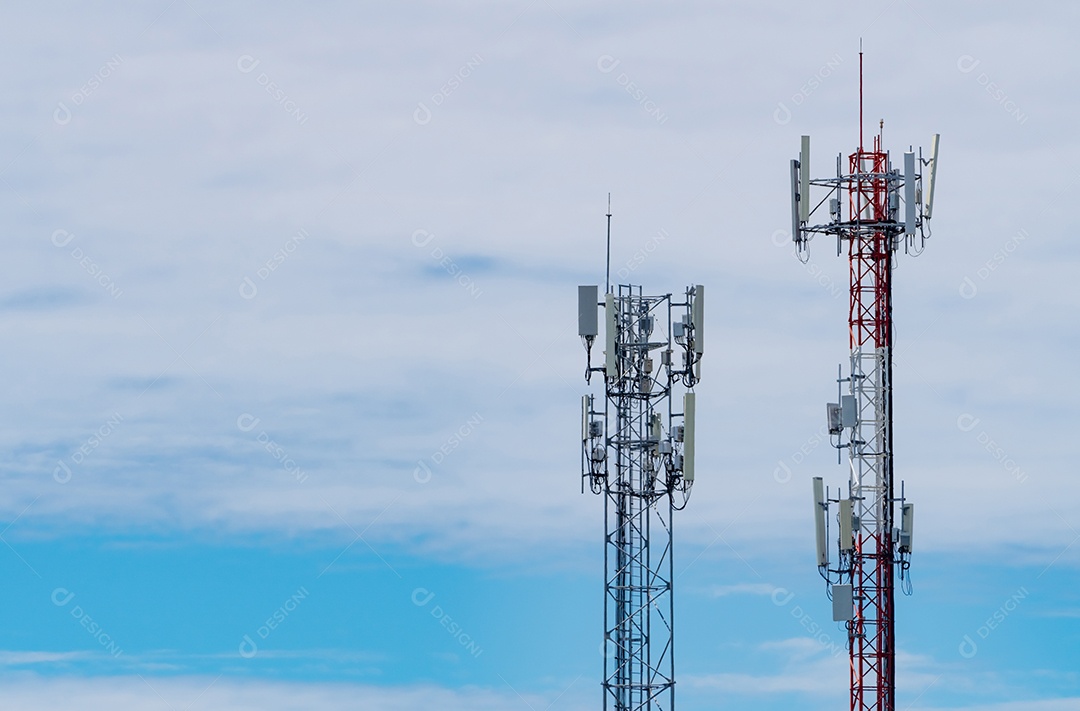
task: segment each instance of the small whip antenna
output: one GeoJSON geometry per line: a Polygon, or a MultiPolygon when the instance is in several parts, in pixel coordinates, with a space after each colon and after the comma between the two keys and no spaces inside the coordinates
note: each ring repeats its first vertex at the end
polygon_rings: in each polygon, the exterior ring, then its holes
{"type": "Polygon", "coordinates": [[[611,220],[612,216],[611,209],[611,194],[609,191],[608,196],[608,210],[606,214],[607,222],[606,258],[606,288],[605,293],[611,293],[610,282],[610,266],[611,244],[611,220]]]}

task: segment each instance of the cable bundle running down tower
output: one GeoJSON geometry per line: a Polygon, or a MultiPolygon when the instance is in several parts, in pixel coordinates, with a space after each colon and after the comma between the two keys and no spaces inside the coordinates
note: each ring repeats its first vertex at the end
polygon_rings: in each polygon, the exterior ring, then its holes
{"type": "Polygon", "coordinates": [[[694,479],[695,384],[699,379],[703,345],[704,288],[700,285],[687,288],[683,297],[644,295],[640,286],[620,285],[598,301],[598,286],[579,286],[579,331],[588,352],[587,383],[595,372],[603,375],[605,390],[603,408],[598,408],[593,395],[582,396],[582,486],[605,498],[604,710],[633,711],[674,708],[673,513],[686,505],[694,479]],[[592,367],[590,351],[598,333],[598,306],[604,306],[605,327],[604,365],[592,367]]]}
{"type": "Polygon", "coordinates": [[[835,178],[810,179],[809,136],[802,136],[800,158],[791,161],[792,203],[792,231],[798,257],[805,261],[813,234],[836,235],[838,256],[846,245],[850,271],[850,372],[847,378],[838,377],[838,391],[847,386],[838,403],[827,404],[828,427],[835,447],[848,450],[850,475],[847,497],[831,498],[820,477],[813,479],[818,569],[829,585],[834,620],[847,622],[850,663],[850,708],[854,711],[895,711],[894,567],[910,595],[908,571],[912,546],[913,505],[894,493],[892,372],[894,339],[892,319],[892,262],[902,244],[906,253],[920,255],[930,234],[928,223],[932,213],[939,138],[935,133],[928,160],[910,150],[903,155],[903,172],[893,168],[889,153],[883,150],[880,126],[871,150],[864,150],[862,136],[862,55],[860,51],[860,147],[845,161],[838,155],[835,178]],[[837,504],[838,560],[831,567],[829,557],[829,504],[837,504]],[[813,225],[812,218],[822,206],[828,209],[827,221],[813,225]],[[900,504],[900,528],[894,528],[894,510],[900,504]],[[816,204],[810,195],[812,187],[824,194],[816,204]],[[922,169],[929,167],[928,183],[924,191],[922,169]]]}

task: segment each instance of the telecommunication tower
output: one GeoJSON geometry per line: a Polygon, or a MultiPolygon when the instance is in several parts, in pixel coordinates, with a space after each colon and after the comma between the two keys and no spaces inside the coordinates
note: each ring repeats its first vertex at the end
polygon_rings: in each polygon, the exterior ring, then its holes
{"type": "MultiPolygon", "coordinates": [[[[683,295],[644,295],[642,287],[628,284],[609,286],[601,302],[598,298],[599,286],[579,286],[579,331],[587,350],[586,382],[595,372],[602,375],[605,390],[601,407],[593,394],[582,397],[582,487],[605,496],[604,676],[602,683],[605,710],[628,711],[674,709],[673,513],[686,505],[694,480],[695,383],[699,380],[703,346],[704,287],[700,285],[687,288],[683,295]],[[602,305],[605,324],[604,363],[594,368],[591,361],[591,348],[599,332],[598,309],[602,305]]],[[[610,255],[610,217],[608,213],[608,239],[610,255]]]]}
{"type": "Polygon", "coordinates": [[[903,170],[895,169],[882,144],[883,121],[870,149],[864,148],[862,130],[862,55],[860,51],[859,148],[845,160],[838,154],[835,177],[810,179],[810,136],[802,136],[799,158],[791,161],[792,231],[797,256],[806,261],[811,238],[817,234],[836,236],[838,255],[847,250],[850,278],[849,322],[850,336],[850,369],[848,377],[838,377],[839,402],[827,404],[828,426],[834,448],[847,449],[850,473],[846,496],[839,489],[832,499],[820,476],[813,479],[817,565],[827,583],[835,621],[846,621],[850,661],[850,708],[854,711],[895,711],[894,573],[898,570],[903,592],[910,594],[909,566],[912,549],[913,505],[894,492],[893,430],[893,359],[892,284],[893,262],[899,250],[918,256],[928,238],[938,160],[939,134],[934,134],[928,159],[910,149],[903,154],[903,170]],[[838,526],[837,561],[830,564],[828,525],[834,519],[838,526]],[[826,516],[832,503],[837,505],[836,518],[826,516]],[[900,506],[900,527],[895,527],[895,509],[900,506]],[[828,214],[813,219],[823,206],[828,214]],[[928,169],[927,184],[923,185],[923,169],[928,169]]]}

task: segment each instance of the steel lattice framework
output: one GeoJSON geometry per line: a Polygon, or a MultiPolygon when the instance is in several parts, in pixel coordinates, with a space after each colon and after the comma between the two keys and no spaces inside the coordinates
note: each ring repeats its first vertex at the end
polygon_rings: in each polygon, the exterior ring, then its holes
{"type": "Polygon", "coordinates": [[[877,135],[873,152],[859,150],[850,156],[850,226],[840,234],[849,246],[850,284],[849,318],[851,358],[850,392],[855,398],[858,414],[849,444],[850,488],[853,512],[860,523],[854,537],[850,575],[855,606],[854,617],[849,623],[851,709],[894,710],[895,666],[893,599],[894,548],[892,539],[893,513],[891,274],[892,253],[904,229],[888,219],[889,165],[877,135]]]}
{"type": "MultiPolygon", "coordinates": [[[[607,327],[605,365],[586,370],[605,374],[604,409],[597,411],[593,396],[583,398],[582,457],[583,484],[605,498],[604,708],[625,711],[674,709],[673,513],[685,505],[693,480],[693,388],[699,369],[703,287],[687,288],[685,302],[674,303],[671,295],[645,296],[640,286],[620,285],[604,302],[607,327]],[[673,406],[673,392],[681,384],[685,390],[681,413],[673,406]],[[685,312],[679,321],[672,317],[679,308],[685,312]]],[[[591,352],[591,333],[583,333],[591,352]]]]}
{"type": "Polygon", "coordinates": [[[860,52],[860,147],[846,158],[836,157],[836,178],[813,180],[809,173],[809,137],[804,136],[799,160],[792,161],[792,204],[793,238],[801,260],[814,234],[835,235],[838,255],[846,246],[850,277],[849,322],[850,375],[837,381],[848,389],[838,403],[829,404],[829,429],[836,447],[847,450],[850,475],[846,498],[822,496],[820,479],[815,481],[819,568],[831,587],[835,620],[847,622],[850,662],[850,708],[854,711],[895,711],[895,648],[894,575],[898,568],[903,582],[909,565],[913,506],[894,493],[892,269],[895,256],[902,245],[907,252],[920,254],[929,235],[928,223],[932,209],[938,138],[934,138],[932,158],[925,160],[911,152],[905,153],[903,172],[893,168],[889,153],[883,150],[881,129],[873,139],[873,149],[865,150],[862,138],[862,56],[860,52]],[[838,564],[830,567],[826,512],[831,504],[839,504],[838,564]],[[920,166],[930,165],[930,185],[924,202],[920,166]],[[814,225],[812,215],[827,204],[829,221],[814,225]],[[828,190],[823,200],[813,205],[811,188],[828,190]],[[901,528],[895,526],[894,513],[898,503],[902,507],[901,528]]]}

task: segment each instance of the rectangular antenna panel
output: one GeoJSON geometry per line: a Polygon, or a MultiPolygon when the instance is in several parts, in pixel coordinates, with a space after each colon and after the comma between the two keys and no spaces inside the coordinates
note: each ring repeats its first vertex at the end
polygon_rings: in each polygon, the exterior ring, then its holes
{"type": "Polygon", "coordinates": [[[791,203],[792,235],[793,242],[801,242],[800,219],[799,196],[799,161],[796,159],[791,159],[791,203]]]}
{"type": "Polygon", "coordinates": [[[584,286],[578,285],[578,305],[579,335],[583,337],[595,337],[598,333],[598,319],[597,315],[598,299],[598,287],[594,285],[584,286]]]}
{"type": "Polygon", "coordinates": [[[617,317],[614,294],[608,293],[605,300],[606,339],[605,344],[605,364],[607,377],[617,377],[616,342],[617,338],[617,317]]]}
{"type": "Polygon", "coordinates": [[[691,315],[694,328],[694,332],[695,352],[699,355],[703,354],[704,346],[703,336],[704,330],[704,286],[699,284],[694,287],[694,295],[691,315]]]}
{"type": "Polygon", "coordinates": [[[589,440],[590,402],[590,396],[585,394],[582,398],[582,442],[589,440]]]}
{"type": "Polygon", "coordinates": [[[934,134],[932,141],[930,171],[930,175],[928,188],[925,193],[926,197],[926,202],[924,212],[924,216],[927,220],[931,218],[934,199],[934,194],[936,179],[936,175],[938,164],[938,155],[940,134],[934,134]]]}
{"type": "Polygon", "coordinates": [[[695,392],[686,392],[684,396],[683,410],[684,414],[683,451],[683,479],[688,482],[693,482],[695,475],[694,467],[695,463],[695,423],[696,413],[695,392]]]}
{"type": "Polygon", "coordinates": [[[836,435],[841,434],[842,430],[841,417],[841,406],[837,403],[827,403],[827,415],[828,431],[830,435],[836,435]]]}
{"type": "Polygon", "coordinates": [[[905,504],[902,506],[901,523],[901,529],[899,545],[901,552],[911,553],[912,549],[913,523],[913,504],[905,504]]]}
{"type": "Polygon", "coordinates": [[[813,483],[816,553],[817,562],[818,566],[828,566],[828,551],[826,539],[825,516],[825,497],[822,477],[813,477],[813,483]]]}
{"type": "Polygon", "coordinates": [[[832,585],[833,620],[838,622],[841,621],[851,621],[854,617],[854,609],[853,590],[852,585],[846,584],[832,585]]]}
{"type": "Polygon", "coordinates": [[[907,151],[904,155],[904,175],[905,231],[906,235],[914,235],[916,226],[916,177],[915,154],[907,151]]]}
{"type": "Polygon", "coordinates": [[[801,145],[799,162],[800,170],[800,182],[799,186],[800,204],[800,208],[799,217],[802,222],[808,222],[810,213],[810,136],[805,135],[801,137],[801,145]]]}
{"type": "Polygon", "coordinates": [[[853,547],[853,508],[851,499],[841,499],[839,507],[839,525],[840,537],[839,541],[840,549],[844,551],[850,551],[853,547]]]}
{"type": "Polygon", "coordinates": [[[846,429],[857,425],[858,412],[855,395],[841,395],[841,426],[846,429]]]}

